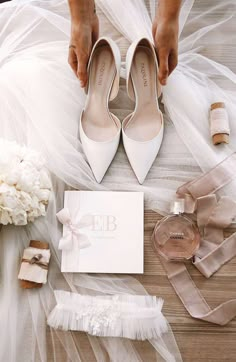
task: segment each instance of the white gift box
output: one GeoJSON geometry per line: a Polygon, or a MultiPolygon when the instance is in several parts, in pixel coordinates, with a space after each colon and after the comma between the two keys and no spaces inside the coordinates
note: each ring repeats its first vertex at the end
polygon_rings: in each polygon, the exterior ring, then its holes
{"type": "Polygon", "coordinates": [[[144,233],[144,196],[142,192],[119,192],[87,191],[65,191],[64,210],[70,219],[65,222],[63,214],[63,237],[59,244],[59,248],[62,249],[62,255],[61,272],[68,272],[95,273],[143,273],[144,233]]]}

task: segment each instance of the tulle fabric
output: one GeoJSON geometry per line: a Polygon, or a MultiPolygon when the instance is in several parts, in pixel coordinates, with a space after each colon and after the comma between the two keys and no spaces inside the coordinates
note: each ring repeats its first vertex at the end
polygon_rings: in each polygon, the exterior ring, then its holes
{"type": "Polygon", "coordinates": [[[94,296],[68,292],[61,290],[55,290],[54,292],[57,304],[50,314],[47,321],[49,325],[57,329],[67,330],[85,331],[91,335],[107,337],[122,337],[134,340],[141,340],[154,339],[158,338],[167,331],[167,327],[166,320],[162,313],[163,299],[147,295],[118,294],[114,295],[98,295],[94,296]]]}
{"type": "MultiPolygon", "coordinates": [[[[0,234],[0,254],[1,276],[0,290],[1,294],[0,305],[2,313],[0,324],[1,347],[0,352],[0,361],[18,362],[19,360],[26,361],[55,361],[59,362],[70,361],[87,361],[88,357],[86,353],[85,345],[89,345],[92,350],[94,361],[104,361],[108,359],[112,361],[121,361],[128,360],[132,362],[141,361],[145,359],[132,341],[121,338],[82,336],[78,333],[55,330],[47,326],[47,317],[56,305],[54,290],[59,288],[65,290],[86,295],[96,295],[131,294],[146,295],[147,291],[143,287],[135,278],[126,276],[96,275],[61,274],[60,269],[60,253],[58,249],[58,243],[61,233],[54,213],[63,205],[63,192],[65,188],[65,183],[53,177],[54,183],[53,194],[48,207],[46,220],[42,219],[26,227],[18,228],[10,226],[3,227],[0,234]],[[48,277],[48,283],[40,290],[21,290],[17,278],[23,249],[27,247],[30,239],[49,241],[52,254],[48,277]]],[[[171,329],[167,322],[167,330],[161,335],[154,339],[150,340],[150,346],[154,345],[154,349],[150,348],[150,352],[157,361],[178,361],[182,360],[171,329]]]]}
{"type": "MultiPolygon", "coordinates": [[[[81,346],[87,340],[97,361],[141,361],[145,359],[137,345],[128,340],[107,338],[86,337],[80,334],[52,330],[46,326],[46,318],[55,305],[53,290],[60,289],[87,294],[146,294],[145,289],[132,277],[74,275],[60,274],[60,255],[58,244],[61,234],[55,215],[63,206],[63,193],[65,189],[74,188],[98,190],[130,190],[145,191],[146,208],[155,208],[163,212],[167,211],[168,205],[178,186],[198,175],[201,171],[212,167],[234,149],[236,142],[234,117],[235,113],[236,78],[232,64],[232,56],[236,49],[235,15],[236,5],[234,0],[207,2],[188,0],[183,2],[180,20],[179,64],[163,91],[163,101],[165,109],[165,135],[161,150],[143,186],[138,185],[121,146],[102,184],[97,184],[85,159],[77,136],[79,115],[83,107],[85,96],[67,63],[70,23],[67,2],[63,0],[15,0],[0,5],[0,113],[1,135],[7,139],[26,144],[43,153],[52,176],[53,190],[46,217],[24,228],[3,227],[0,234],[0,306],[1,310],[0,329],[1,344],[0,361],[86,361],[87,355],[81,346]],[[49,240],[52,253],[48,284],[40,290],[20,290],[17,279],[21,256],[30,239],[49,240]],[[208,111],[210,103],[215,100],[225,101],[230,118],[231,134],[230,145],[216,148],[211,143],[208,124],[208,111]]],[[[97,0],[97,6],[100,19],[101,35],[107,35],[116,40],[124,56],[129,43],[141,35],[151,38],[151,20],[155,12],[155,1],[129,0],[97,0]]],[[[182,360],[170,329],[161,338],[150,341],[153,348],[153,356],[156,360],[177,361],[182,360]]],[[[127,99],[124,81],[121,81],[121,88],[118,98],[111,105],[112,110],[121,120],[133,109],[133,103],[127,99]]],[[[232,195],[236,189],[231,186],[226,191],[232,195]]],[[[125,76],[124,62],[121,75],[125,76]]]]}

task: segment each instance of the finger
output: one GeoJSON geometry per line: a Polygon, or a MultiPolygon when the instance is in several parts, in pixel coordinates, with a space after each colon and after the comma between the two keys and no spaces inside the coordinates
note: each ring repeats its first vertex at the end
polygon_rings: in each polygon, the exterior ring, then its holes
{"type": "Polygon", "coordinates": [[[70,48],[69,51],[68,62],[70,65],[76,76],[77,76],[77,69],[78,65],[77,56],[74,49],[72,48],[70,48]]]}
{"type": "Polygon", "coordinates": [[[78,58],[78,62],[77,75],[80,81],[80,84],[83,89],[86,86],[87,82],[87,78],[88,78],[87,74],[87,70],[88,56],[86,55],[79,55],[78,58]]]}
{"type": "Polygon", "coordinates": [[[167,49],[158,49],[159,68],[159,73],[158,77],[160,82],[162,85],[166,85],[168,76],[169,74],[169,68],[168,64],[169,52],[168,53],[167,49]]]}
{"type": "Polygon", "coordinates": [[[94,45],[98,39],[99,37],[99,24],[98,20],[96,20],[93,27],[92,36],[92,45],[94,45]]]}
{"type": "Polygon", "coordinates": [[[169,58],[169,75],[171,74],[176,67],[178,63],[178,56],[177,51],[174,50],[170,53],[169,58]]]}
{"type": "Polygon", "coordinates": [[[157,26],[157,22],[155,19],[153,22],[152,29],[152,33],[154,42],[155,42],[156,32],[157,26]]]}

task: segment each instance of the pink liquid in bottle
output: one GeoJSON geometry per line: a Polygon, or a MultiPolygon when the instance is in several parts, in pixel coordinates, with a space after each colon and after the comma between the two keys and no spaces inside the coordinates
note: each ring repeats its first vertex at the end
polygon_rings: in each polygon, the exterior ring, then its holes
{"type": "Polygon", "coordinates": [[[189,259],[192,257],[199,247],[200,243],[200,236],[199,231],[195,224],[191,219],[184,215],[184,199],[178,199],[173,201],[171,205],[171,215],[164,217],[161,221],[156,224],[153,234],[152,240],[155,251],[166,259],[175,261],[189,259]]]}

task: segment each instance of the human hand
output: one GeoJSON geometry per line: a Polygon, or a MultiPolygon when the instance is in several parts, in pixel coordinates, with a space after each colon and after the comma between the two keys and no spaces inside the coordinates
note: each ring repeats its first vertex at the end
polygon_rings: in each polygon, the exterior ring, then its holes
{"type": "Polygon", "coordinates": [[[160,1],[160,8],[157,9],[157,13],[153,23],[152,29],[154,42],[157,51],[159,63],[159,80],[162,85],[166,85],[168,76],[170,75],[177,65],[178,61],[178,34],[179,28],[178,11],[177,11],[169,17],[168,12],[167,1],[162,9],[161,7],[162,3],[160,1]]]}
{"type": "MultiPolygon", "coordinates": [[[[91,1],[88,1],[84,8],[80,7],[75,9],[73,7],[73,1],[71,1],[72,16],[71,31],[71,36],[69,48],[69,54],[68,61],[75,74],[80,80],[80,84],[82,88],[86,86],[88,78],[87,70],[87,66],[89,58],[92,48],[94,44],[98,38],[99,34],[99,23],[98,18],[94,10],[94,6],[90,6],[91,1]]],[[[82,1],[80,4],[84,3],[82,1]]]]}

